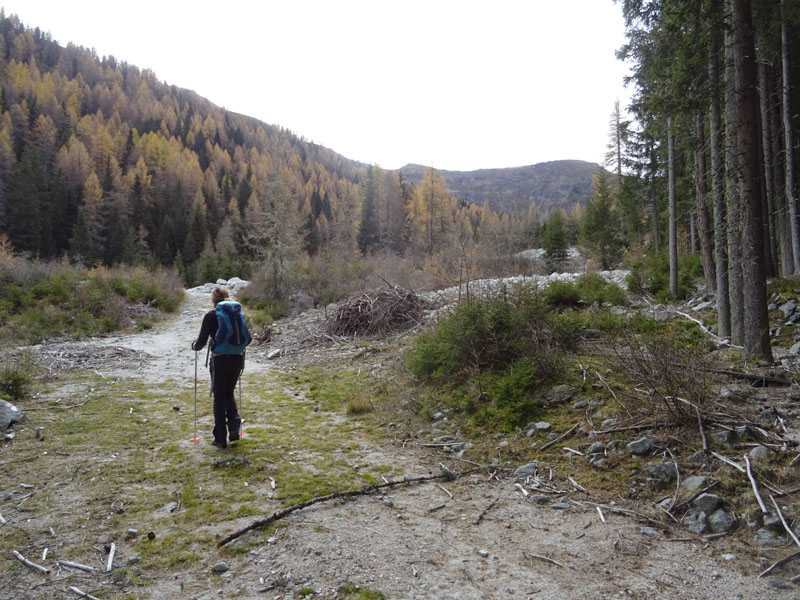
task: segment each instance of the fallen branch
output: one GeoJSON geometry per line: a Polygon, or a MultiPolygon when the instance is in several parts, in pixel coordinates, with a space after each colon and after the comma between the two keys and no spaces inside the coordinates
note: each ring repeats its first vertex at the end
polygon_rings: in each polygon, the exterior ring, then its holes
{"type": "Polygon", "coordinates": [[[770,498],[784,527],[787,532],[798,546],[800,546],[800,541],[786,521],[783,514],[773,496],[770,495],[770,498]]]}
{"type": "Polygon", "coordinates": [[[50,570],[42,566],[32,562],[25,558],[22,554],[15,550],[12,551],[15,558],[23,564],[28,567],[43,573],[48,574],[50,570]]]}
{"type": "Polygon", "coordinates": [[[68,561],[58,561],[57,565],[76,569],[91,573],[94,572],[94,568],[90,566],[85,565],[68,561]]]}
{"type": "Polygon", "coordinates": [[[710,454],[723,462],[735,468],[741,472],[746,473],[746,469],[734,461],[723,456],[711,450],[710,454]]]}
{"type": "Polygon", "coordinates": [[[749,479],[751,483],[755,496],[763,514],[768,514],[768,510],[765,505],[759,493],[757,483],[752,473],[750,461],[748,456],[744,455],[747,467],[746,471],[749,479]]]}
{"type": "MultiPolygon", "coordinates": [[[[247,526],[232,533],[217,543],[219,548],[238,538],[249,531],[264,527],[287,516],[296,511],[320,503],[336,499],[367,495],[381,489],[414,483],[438,480],[452,480],[454,473],[448,470],[440,474],[407,478],[382,484],[365,486],[356,490],[338,491],[324,496],[316,497],[275,512],[263,519],[258,520],[247,526]]],[[[479,469],[475,469],[456,475],[461,476],[474,472],[479,469]]]]}
{"type": "Polygon", "coordinates": [[[605,525],[606,521],[604,515],[600,506],[596,506],[597,511],[599,514],[601,520],[605,525]]]}
{"type": "Polygon", "coordinates": [[[555,439],[544,445],[537,450],[542,451],[558,442],[567,437],[575,431],[579,427],[581,423],[579,422],[572,427],[563,434],[555,439]]]}
{"type": "Polygon", "coordinates": [[[629,416],[631,416],[630,412],[625,404],[621,402],[615,393],[610,386],[602,376],[599,371],[595,370],[596,375],[600,381],[618,404],[624,409],[629,416]]]}
{"type": "Polygon", "coordinates": [[[99,599],[87,593],[82,591],[76,587],[70,585],[69,590],[71,591],[79,596],[88,600],[99,600],[99,599]]]}
{"type": "Polygon", "coordinates": [[[116,546],[114,542],[112,542],[110,547],[109,554],[106,566],[106,572],[110,572],[112,570],[114,557],[115,556],[116,546]]]}
{"type": "Polygon", "coordinates": [[[765,570],[759,574],[757,578],[761,578],[765,576],[778,567],[800,556],[800,551],[795,553],[784,558],[779,560],[765,570]]]}
{"type": "Polygon", "coordinates": [[[701,437],[703,444],[703,451],[708,454],[708,444],[706,436],[704,431],[702,419],[700,414],[699,407],[695,405],[696,414],[697,414],[698,425],[701,437]]]}
{"type": "Polygon", "coordinates": [[[523,551],[524,556],[529,559],[536,559],[556,565],[565,569],[565,565],[557,561],[547,557],[535,554],[529,553],[523,551]]]}
{"type": "Polygon", "coordinates": [[[500,497],[501,496],[498,496],[483,510],[477,518],[475,522],[476,525],[480,523],[484,517],[488,512],[498,501],[500,497]]]}

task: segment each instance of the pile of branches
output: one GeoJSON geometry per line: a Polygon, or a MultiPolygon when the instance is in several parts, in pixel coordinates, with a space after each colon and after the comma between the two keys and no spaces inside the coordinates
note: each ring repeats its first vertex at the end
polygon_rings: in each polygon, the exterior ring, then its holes
{"type": "Polygon", "coordinates": [[[327,334],[344,337],[364,337],[381,336],[400,331],[407,330],[419,324],[424,310],[429,307],[429,303],[411,291],[395,286],[388,286],[376,290],[360,293],[352,296],[340,304],[333,314],[328,317],[325,328],[327,334]]]}

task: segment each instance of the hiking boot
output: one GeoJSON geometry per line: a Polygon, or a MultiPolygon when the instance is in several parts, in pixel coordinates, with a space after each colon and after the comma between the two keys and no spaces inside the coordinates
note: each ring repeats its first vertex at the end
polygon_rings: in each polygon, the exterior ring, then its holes
{"type": "Polygon", "coordinates": [[[236,433],[231,433],[229,437],[231,443],[232,442],[237,441],[240,439],[240,435],[237,431],[236,433]]]}
{"type": "Polygon", "coordinates": [[[227,443],[223,441],[222,442],[215,440],[213,442],[212,440],[212,445],[217,447],[223,449],[227,448],[227,443]]]}

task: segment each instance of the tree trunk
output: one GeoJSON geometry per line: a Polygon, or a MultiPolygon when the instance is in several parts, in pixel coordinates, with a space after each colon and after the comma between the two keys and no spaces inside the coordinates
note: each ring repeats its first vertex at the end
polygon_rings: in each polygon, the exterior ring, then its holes
{"type": "Polygon", "coordinates": [[[723,152],[722,141],[722,106],[719,68],[720,52],[719,27],[715,24],[716,31],[712,32],[712,46],[709,64],[710,94],[710,139],[711,177],[714,218],[714,242],[716,265],[717,332],[720,338],[731,338],[731,312],[729,292],[726,208],[724,190],[723,152]]]}
{"type": "Polygon", "coordinates": [[[772,134],[769,103],[772,93],[771,78],[768,74],[772,67],[764,61],[758,61],[758,70],[760,94],[759,99],[760,120],[762,136],[763,174],[763,189],[765,201],[766,246],[768,271],[768,275],[776,275],[778,271],[778,257],[776,239],[777,241],[775,218],[775,194],[773,173],[772,134]]]}
{"type": "Polygon", "coordinates": [[[725,180],[727,200],[727,211],[728,221],[727,234],[729,277],[729,290],[731,313],[731,342],[736,345],[744,345],[744,307],[742,269],[742,224],[741,203],[736,179],[737,167],[737,155],[736,150],[738,142],[735,97],[735,84],[732,37],[726,29],[725,42],[726,81],[725,150],[725,180]]]}
{"type": "Polygon", "coordinates": [[[673,298],[678,298],[678,262],[677,239],[677,207],[675,183],[675,168],[674,145],[673,118],[670,116],[667,123],[668,149],[668,185],[669,207],[669,282],[670,292],[673,298]]]}
{"type": "Polygon", "coordinates": [[[696,182],[697,204],[697,212],[699,223],[699,229],[698,233],[701,253],[701,257],[707,290],[713,293],[716,289],[716,278],[713,261],[710,226],[707,199],[707,192],[705,122],[702,114],[699,110],[696,114],[696,161],[697,175],[696,182]]]}
{"type": "Polygon", "coordinates": [[[760,157],[759,138],[757,83],[752,17],[750,0],[732,0],[732,27],[735,80],[735,102],[738,134],[736,151],[738,155],[736,175],[742,206],[743,233],[742,238],[742,264],[743,286],[748,291],[744,296],[744,347],[746,357],[760,359],[773,362],[769,334],[763,236],[763,218],[759,161],[760,157]]]}
{"type": "Polygon", "coordinates": [[[789,228],[791,238],[794,273],[800,269],[800,225],[798,221],[797,201],[795,195],[794,185],[793,150],[793,133],[792,133],[790,92],[789,35],[785,4],[785,0],[781,0],[781,27],[783,83],[782,92],[785,163],[785,195],[788,208],[789,228]]]}

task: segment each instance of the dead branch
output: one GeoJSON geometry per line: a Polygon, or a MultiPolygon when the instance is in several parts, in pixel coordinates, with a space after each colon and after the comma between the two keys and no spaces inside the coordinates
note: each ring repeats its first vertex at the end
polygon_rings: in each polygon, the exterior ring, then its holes
{"type": "Polygon", "coordinates": [[[800,545],[800,541],[791,528],[787,523],[782,512],[777,503],[772,495],[769,496],[785,529],[790,536],[799,547],[800,545]]]}
{"type": "Polygon", "coordinates": [[[567,437],[571,434],[579,427],[581,423],[579,422],[572,427],[560,436],[539,448],[540,451],[544,450],[549,447],[567,437]]]}
{"type": "Polygon", "coordinates": [[[500,497],[501,496],[497,496],[480,514],[477,518],[475,522],[476,525],[480,523],[484,517],[488,512],[498,501],[500,497]]]}
{"type": "Polygon", "coordinates": [[[708,451],[708,444],[706,436],[704,431],[702,418],[700,414],[699,407],[695,404],[695,408],[698,421],[698,425],[701,437],[703,444],[703,450],[706,454],[708,451]]]}
{"type": "Polygon", "coordinates": [[[799,551],[784,558],[777,561],[761,573],[759,574],[757,578],[761,578],[765,576],[778,567],[800,556],[800,551],[799,551]]]}
{"type": "Polygon", "coordinates": [[[747,475],[751,483],[755,496],[763,514],[768,514],[768,510],[765,505],[759,493],[757,483],[753,475],[749,458],[746,454],[744,456],[747,467],[747,475]]]}
{"type": "Polygon", "coordinates": [[[50,570],[40,565],[34,563],[25,558],[22,554],[15,550],[12,551],[15,558],[23,564],[28,567],[34,570],[47,574],[51,571],[50,570]]]}
{"type": "Polygon", "coordinates": [[[79,596],[88,600],[99,600],[99,599],[87,593],[82,591],[76,587],[70,585],[69,590],[71,591],[79,596]]]}
{"type": "Polygon", "coordinates": [[[90,566],[84,565],[79,563],[75,563],[70,561],[65,561],[61,560],[57,562],[57,565],[76,569],[91,573],[94,572],[94,568],[90,566]]]}
{"type": "Polygon", "coordinates": [[[733,378],[746,380],[752,383],[772,383],[786,386],[791,385],[791,381],[789,379],[781,377],[755,373],[751,373],[729,369],[715,368],[701,368],[701,370],[714,374],[724,375],[733,378]]]}
{"type": "Polygon", "coordinates": [[[380,336],[414,327],[421,322],[423,312],[430,304],[411,291],[395,286],[387,287],[355,295],[342,302],[327,321],[325,329],[326,334],[350,338],[360,336],[380,336]]]}
{"type": "Polygon", "coordinates": [[[535,559],[550,563],[556,565],[565,569],[565,565],[559,562],[547,557],[523,551],[523,556],[529,559],[535,559]]]}
{"type": "Polygon", "coordinates": [[[116,545],[113,541],[110,546],[109,554],[106,566],[106,572],[110,572],[112,570],[113,564],[116,549],[116,545]]]}
{"type": "Polygon", "coordinates": [[[710,454],[725,463],[733,467],[741,472],[746,473],[746,469],[734,461],[727,458],[711,450],[710,454]]]}
{"type": "MultiPolygon", "coordinates": [[[[453,472],[449,470],[440,474],[407,478],[376,485],[368,485],[356,490],[339,491],[320,497],[316,497],[275,512],[263,519],[258,520],[243,528],[232,533],[217,543],[219,548],[238,538],[247,532],[264,527],[287,516],[296,511],[320,503],[336,499],[340,499],[371,494],[381,489],[414,483],[439,480],[452,480],[453,472]]],[[[473,473],[479,469],[459,473],[458,477],[473,473]]]]}

